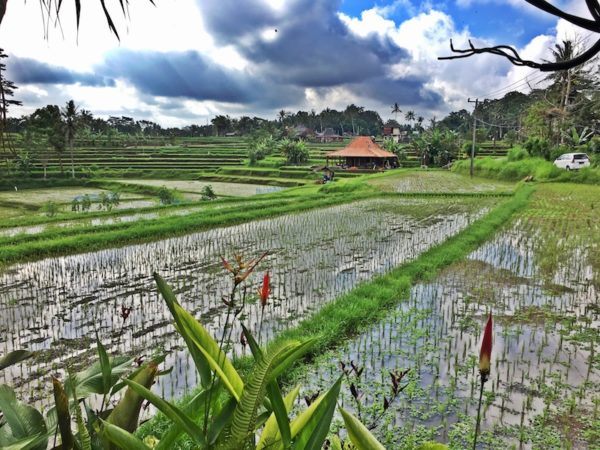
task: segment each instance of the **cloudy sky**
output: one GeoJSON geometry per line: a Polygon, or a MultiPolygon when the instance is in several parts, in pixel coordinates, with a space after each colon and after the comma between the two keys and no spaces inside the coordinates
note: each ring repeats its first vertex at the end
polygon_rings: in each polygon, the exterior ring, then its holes
{"type": "MultiPolygon", "coordinates": [[[[447,0],[422,2],[413,0],[155,0],[155,7],[142,0],[131,0],[129,21],[122,18],[114,0],[110,0],[122,41],[110,34],[98,2],[84,1],[80,31],[76,34],[73,2],[66,0],[60,26],[50,28],[47,34],[37,1],[12,0],[0,29],[0,44],[10,56],[8,78],[19,84],[18,96],[24,107],[13,108],[12,115],[21,115],[49,103],[62,104],[72,98],[77,104],[99,116],[124,115],[153,120],[165,126],[207,123],[215,114],[252,115],[274,118],[278,110],[338,108],[354,103],[378,110],[384,120],[391,116],[390,105],[397,101],[403,111],[412,110],[419,115],[441,117],[453,109],[468,108],[467,97],[497,98],[514,89],[525,90],[545,76],[531,69],[513,67],[501,58],[485,55],[457,61],[437,61],[437,56],[449,55],[449,38],[462,47],[471,38],[478,45],[513,44],[525,58],[538,59],[549,58],[548,50],[559,38],[574,37],[574,27],[528,5],[524,0],[447,0]]],[[[556,0],[552,3],[585,16],[584,0],[556,0]]]]}

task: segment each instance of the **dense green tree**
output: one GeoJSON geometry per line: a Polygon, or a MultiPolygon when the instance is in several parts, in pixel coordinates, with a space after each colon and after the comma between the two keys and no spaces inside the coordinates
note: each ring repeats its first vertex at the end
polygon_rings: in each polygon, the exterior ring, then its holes
{"type": "Polygon", "coordinates": [[[7,115],[10,106],[16,106],[21,105],[21,102],[13,98],[14,92],[18,87],[11,81],[5,78],[4,73],[6,69],[6,65],[4,61],[8,56],[4,52],[2,48],[0,48],[0,147],[4,150],[9,150],[14,156],[16,154],[14,149],[6,139],[5,134],[5,130],[7,130],[7,115]]]}
{"type": "Polygon", "coordinates": [[[42,129],[47,133],[48,141],[53,150],[58,154],[61,173],[64,173],[63,158],[66,147],[66,135],[61,113],[60,108],[56,105],[48,105],[42,108],[38,108],[28,119],[28,126],[32,126],[39,130],[42,129]]]}
{"type": "Polygon", "coordinates": [[[216,136],[220,136],[228,132],[231,128],[231,123],[232,125],[231,118],[227,115],[218,115],[210,121],[213,125],[216,136]]]}

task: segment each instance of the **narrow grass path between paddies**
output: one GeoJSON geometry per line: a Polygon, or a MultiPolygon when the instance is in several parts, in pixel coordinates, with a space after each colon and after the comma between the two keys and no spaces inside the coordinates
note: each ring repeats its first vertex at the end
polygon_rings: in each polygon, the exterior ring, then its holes
{"type": "MultiPolygon", "coordinates": [[[[192,209],[196,210],[203,209],[209,210],[238,204],[241,205],[246,203],[250,200],[236,197],[228,197],[210,201],[201,200],[199,201],[187,201],[165,205],[158,204],[153,206],[138,208],[128,208],[108,211],[104,210],[100,210],[81,212],[68,212],[60,213],[50,217],[42,214],[24,216],[8,217],[4,219],[0,223],[0,230],[8,228],[22,227],[40,225],[51,225],[57,223],[64,223],[73,222],[73,227],[78,222],[85,222],[91,219],[116,218],[138,214],[155,213],[163,213],[164,215],[175,214],[181,214],[182,210],[192,209]]],[[[252,203],[258,205],[262,202],[266,202],[272,199],[267,196],[261,196],[251,199],[252,203]]]]}
{"type": "MultiPolygon", "coordinates": [[[[364,283],[325,306],[316,313],[303,321],[296,327],[279,334],[268,346],[275,346],[292,339],[299,340],[314,339],[314,345],[304,359],[305,363],[326,350],[337,347],[349,338],[382,319],[391,308],[408,297],[412,286],[418,282],[432,279],[444,268],[455,262],[463,260],[473,251],[490,238],[519,211],[526,207],[535,188],[531,184],[519,188],[511,198],[504,201],[470,226],[442,243],[423,253],[413,261],[401,265],[386,274],[364,283]]],[[[155,418],[143,425],[139,431],[140,436],[153,435],[160,437],[168,428],[168,421],[159,413],[155,418]]],[[[294,370],[288,371],[283,377],[283,382],[292,382],[295,377],[305,369],[303,365],[297,364],[294,370]]],[[[240,371],[247,372],[251,366],[251,359],[247,357],[234,360],[235,365],[240,371]]],[[[180,401],[185,404],[187,397],[180,401]]]]}

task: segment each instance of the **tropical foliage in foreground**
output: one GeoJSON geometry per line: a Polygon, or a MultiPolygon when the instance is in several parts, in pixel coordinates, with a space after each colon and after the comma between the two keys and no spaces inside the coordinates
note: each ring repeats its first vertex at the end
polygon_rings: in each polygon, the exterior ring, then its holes
{"type": "MultiPolygon", "coordinates": [[[[36,409],[19,401],[13,389],[5,385],[0,385],[0,447],[7,449],[98,449],[171,449],[183,435],[197,448],[320,449],[326,443],[332,448],[378,449],[383,447],[360,421],[349,412],[339,407],[350,441],[345,443],[336,436],[328,440],[330,429],[342,383],[341,375],[328,391],[312,401],[307,408],[290,419],[291,410],[300,391],[299,385],[283,395],[277,379],[312,347],[313,340],[280,342],[264,351],[249,331],[242,325],[244,342],[250,347],[255,362],[247,377],[238,372],[225,353],[225,344],[231,340],[232,321],[239,317],[247,300],[246,289],[239,289],[263,257],[245,263],[239,256],[234,265],[224,260],[224,266],[232,273],[232,288],[230,296],[223,300],[227,308],[228,316],[223,337],[217,342],[199,322],[177,302],[172,290],[158,274],[154,275],[159,289],[172,315],[176,328],[183,338],[200,375],[201,389],[183,405],[176,405],[161,398],[150,390],[159,372],[160,356],[144,363],[124,356],[110,357],[101,342],[97,341],[99,361],[84,371],[67,375],[64,382],[53,376],[54,407],[44,415],[36,409]],[[159,439],[150,436],[142,440],[135,435],[142,405],[145,400],[151,403],[171,421],[169,431],[159,439]],[[119,397],[113,409],[109,406],[119,397]],[[137,361],[139,368],[131,369],[137,361]]],[[[0,370],[27,359],[31,353],[19,350],[0,359],[0,370]]],[[[269,294],[269,277],[266,273],[258,296],[262,306],[266,306],[269,294]]],[[[125,322],[130,311],[124,307],[121,316],[125,322]]]]}

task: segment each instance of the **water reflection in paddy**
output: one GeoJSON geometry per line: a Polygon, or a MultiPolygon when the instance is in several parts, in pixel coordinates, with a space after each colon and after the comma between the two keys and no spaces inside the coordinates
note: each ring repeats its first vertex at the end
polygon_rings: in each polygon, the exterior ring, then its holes
{"type": "MultiPolygon", "coordinates": [[[[157,348],[172,352],[167,362],[175,367],[170,376],[161,378],[158,388],[168,396],[176,395],[196,383],[194,370],[181,348],[181,342],[175,334],[166,307],[158,297],[151,275],[154,270],[161,273],[174,287],[183,305],[194,313],[217,335],[223,331],[224,315],[221,298],[229,287],[220,264],[220,256],[240,252],[252,257],[265,250],[272,252],[259,270],[271,269],[273,282],[273,300],[265,314],[266,324],[263,331],[267,337],[299,320],[320,306],[358,283],[416,256],[428,248],[464,228],[497,200],[401,199],[378,199],[343,205],[203,232],[157,242],[10,266],[0,276],[0,353],[21,347],[40,351],[33,362],[0,374],[3,379],[12,379],[24,393],[35,399],[39,397],[38,386],[46,386],[47,377],[38,377],[69,364],[80,366],[96,356],[89,340],[97,333],[112,351],[118,350],[147,355],[157,348]],[[123,328],[119,312],[122,305],[133,307],[133,312],[123,328]]],[[[259,313],[257,305],[248,305],[246,321],[253,328],[259,313]]]]}

